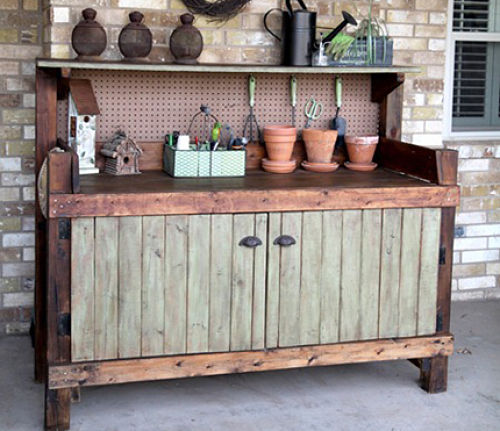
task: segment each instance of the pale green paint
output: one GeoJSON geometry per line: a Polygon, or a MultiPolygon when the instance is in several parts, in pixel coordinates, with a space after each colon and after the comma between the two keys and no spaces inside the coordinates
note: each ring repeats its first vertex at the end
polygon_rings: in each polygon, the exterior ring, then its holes
{"type": "Polygon", "coordinates": [[[256,248],[254,254],[254,261],[253,265],[254,269],[253,299],[252,320],[252,349],[263,349],[265,346],[265,327],[266,305],[266,272],[267,250],[267,230],[268,218],[267,214],[256,214],[255,219],[255,235],[262,241],[262,245],[256,248]]]}
{"type": "Polygon", "coordinates": [[[280,302],[280,248],[272,243],[281,233],[281,213],[270,213],[268,223],[268,237],[267,286],[266,309],[266,337],[265,344],[267,348],[274,348],[278,346],[278,337],[280,302]]]}

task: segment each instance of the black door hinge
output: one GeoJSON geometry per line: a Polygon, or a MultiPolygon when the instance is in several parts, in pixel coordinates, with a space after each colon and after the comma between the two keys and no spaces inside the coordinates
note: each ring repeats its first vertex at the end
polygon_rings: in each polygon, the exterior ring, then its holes
{"type": "Polygon", "coordinates": [[[436,331],[439,332],[443,330],[443,315],[442,311],[440,311],[437,313],[436,320],[436,331]]]}
{"type": "Polygon", "coordinates": [[[71,316],[68,312],[63,314],[59,314],[58,317],[58,324],[57,329],[59,337],[60,336],[67,336],[71,335],[71,316]]]}
{"type": "Polygon", "coordinates": [[[58,223],[59,239],[62,240],[69,240],[71,236],[71,226],[70,219],[64,218],[66,219],[60,219],[58,223]]]}
{"type": "Polygon", "coordinates": [[[445,265],[446,263],[446,248],[445,246],[441,246],[439,250],[439,265],[445,265]]]}

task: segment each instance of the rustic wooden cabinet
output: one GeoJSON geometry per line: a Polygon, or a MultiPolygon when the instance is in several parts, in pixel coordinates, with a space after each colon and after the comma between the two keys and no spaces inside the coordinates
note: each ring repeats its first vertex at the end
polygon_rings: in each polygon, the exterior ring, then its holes
{"type": "MultiPolygon", "coordinates": [[[[69,429],[70,394],[81,387],[149,380],[410,358],[420,369],[422,386],[430,392],[446,391],[447,359],[454,348],[449,323],[452,245],[455,208],[458,202],[455,152],[422,148],[398,142],[403,73],[405,68],[337,69],[202,67],[100,63],[39,60],[37,72],[37,170],[47,181],[39,181],[37,207],[36,378],[46,382],[46,429],[69,429]],[[305,74],[370,74],[371,107],[377,114],[382,138],[376,155],[380,168],[371,173],[356,173],[342,169],[334,174],[318,174],[302,171],[279,176],[250,169],[245,178],[176,180],[161,173],[161,142],[143,142],[142,176],[116,178],[104,175],[79,176],[76,155],[62,142],[57,143],[57,100],[64,100],[66,84],[73,70],[98,71],[119,68],[126,79],[128,71],[152,71],[167,75],[181,71],[236,75],[254,70],[264,74],[300,73],[305,74]]],[[[257,166],[264,153],[258,143],[248,148],[248,166],[257,166]]],[[[298,144],[296,158],[304,157],[298,144]]]]}

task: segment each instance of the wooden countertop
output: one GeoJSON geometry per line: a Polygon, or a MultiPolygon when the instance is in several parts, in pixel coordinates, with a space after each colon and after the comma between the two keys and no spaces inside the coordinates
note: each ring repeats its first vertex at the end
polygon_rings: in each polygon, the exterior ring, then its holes
{"type": "Polygon", "coordinates": [[[458,202],[458,186],[440,186],[383,169],[368,173],[353,172],[343,168],[332,174],[319,174],[298,170],[292,174],[271,174],[261,171],[249,171],[244,178],[219,178],[175,179],[160,171],[149,171],[137,176],[118,177],[101,174],[81,177],[81,190],[80,194],[51,195],[49,199],[49,217],[152,215],[211,213],[229,213],[348,209],[371,208],[435,207],[456,206],[458,202]]]}

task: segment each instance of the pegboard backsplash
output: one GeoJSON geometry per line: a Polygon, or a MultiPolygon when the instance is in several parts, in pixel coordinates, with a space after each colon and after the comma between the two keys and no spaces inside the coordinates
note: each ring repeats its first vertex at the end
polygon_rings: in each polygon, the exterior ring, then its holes
{"type": "MultiPolygon", "coordinates": [[[[245,120],[249,113],[248,96],[248,75],[236,73],[220,73],[215,74],[170,72],[171,73],[118,71],[73,70],[72,78],[90,79],[101,111],[97,125],[97,141],[106,141],[118,129],[124,130],[133,138],[140,142],[161,142],[165,134],[176,130],[186,134],[192,116],[198,112],[201,104],[207,104],[215,116],[224,124],[229,123],[237,134],[241,135],[245,120]]],[[[343,75],[343,105],[340,115],[348,120],[347,134],[373,135],[378,133],[379,105],[370,101],[371,81],[369,75],[343,75]]],[[[257,83],[254,111],[261,128],[267,124],[291,124],[291,111],[289,87],[290,77],[282,74],[256,74],[257,83]]],[[[314,75],[298,74],[297,79],[297,127],[302,129],[306,120],[304,113],[305,104],[312,96],[324,105],[323,116],[312,124],[312,128],[327,128],[331,118],[336,114],[334,75],[314,75]]],[[[66,137],[67,106],[63,101],[59,106],[58,135],[66,137]]]]}

